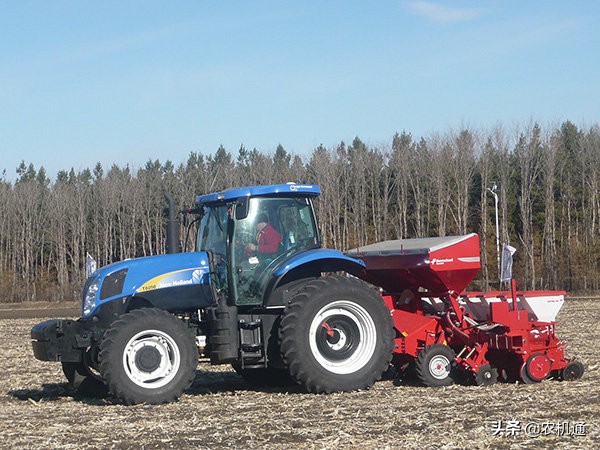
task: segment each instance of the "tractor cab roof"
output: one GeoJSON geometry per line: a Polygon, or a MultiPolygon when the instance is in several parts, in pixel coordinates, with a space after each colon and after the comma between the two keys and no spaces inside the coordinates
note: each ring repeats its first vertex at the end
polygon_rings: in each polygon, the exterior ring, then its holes
{"type": "Polygon", "coordinates": [[[196,196],[196,204],[201,204],[223,202],[231,201],[245,197],[263,197],[267,196],[272,197],[315,197],[320,194],[320,190],[319,186],[293,183],[280,184],[234,188],[218,192],[196,196]]]}

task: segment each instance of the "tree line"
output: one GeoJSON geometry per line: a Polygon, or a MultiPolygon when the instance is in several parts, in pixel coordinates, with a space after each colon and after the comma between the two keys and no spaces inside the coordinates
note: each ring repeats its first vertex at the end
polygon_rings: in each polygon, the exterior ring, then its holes
{"type": "MultiPolygon", "coordinates": [[[[0,180],[0,301],[77,299],[85,276],[86,253],[92,254],[100,266],[121,259],[164,253],[166,241],[163,191],[170,192],[180,209],[191,206],[196,195],[232,187],[293,181],[320,184],[322,192],[315,205],[325,246],[345,250],[381,240],[461,234],[476,232],[481,236],[482,270],[473,287],[483,289],[498,288],[494,201],[490,191],[495,184],[499,202],[500,240],[517,248],[514,271],[521,289],[551,288],[572,291],[599,291],[600,283],[600,126],[578,127],[569,121],[543,129],[538,123],[518,125],[509,131],[500,125],[486,130],[464,127],[415,139],[409,132],[398,133],[387,143],[369,146],[358,138],[332,147],[318,146],[305,158],[287,151],[280,144],[272,154],[241,146],[234,154],[222,146],[212,154],[190,153],[185,163],[150,161],[137,170],[115,164],[106,170],[99,162],[93,169],[60,171],[52,181],[44,169],[22,162],[16,170],[16,181],[0,180]]],[[[192,250],[194,237],[186,240],[186,228],[181,224],[181,242],[187,251],[192,250]]]]}

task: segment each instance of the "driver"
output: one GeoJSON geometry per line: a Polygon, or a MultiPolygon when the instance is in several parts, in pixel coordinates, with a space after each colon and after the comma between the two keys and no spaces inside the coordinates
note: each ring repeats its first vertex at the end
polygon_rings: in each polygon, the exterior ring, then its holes
{"type": "Polygon", "coordinates": [[[279,234],[268,222],[267,214],[261,213],[257,216],[256,229],[257,233],[256,238],[256,244],[252,243],[247,244],[245,248],[249,256],[257,255],[271,256],[277,253],[282,240],[281,236],[279,234]]]}

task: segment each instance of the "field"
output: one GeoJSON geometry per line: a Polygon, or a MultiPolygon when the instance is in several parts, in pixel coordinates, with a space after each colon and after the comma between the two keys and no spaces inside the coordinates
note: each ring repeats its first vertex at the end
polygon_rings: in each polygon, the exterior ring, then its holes
{"type": "Polygon", "coordinates": [[[558,318],[558,335],[570,343],[567,353],[580,359],[587,366],[583,379],[573,382],[546,381],[536,385],[508,384],[500,383],[490,387],[456,385],[437,389],[401,384],[392,380],[381,381],[368,391],[327,395],[306,394],[296,387],[256,389],[247,385],[228,367],[199,366],[195,383],[177,403],[157,406],[146,405],[122,406],[109,397],[104,399],[78,398],[66,384],[59,363],[45,363],[33,359],[29,336],[30,327],[42,319],[0,319],[0,335],[4,349],[1,361],[0,424],[0,448],[223,448],[499,448],[596,448],[600,439],[600,349],[596,334],[600,317],[600,300],[568,300],[558,318]]]}

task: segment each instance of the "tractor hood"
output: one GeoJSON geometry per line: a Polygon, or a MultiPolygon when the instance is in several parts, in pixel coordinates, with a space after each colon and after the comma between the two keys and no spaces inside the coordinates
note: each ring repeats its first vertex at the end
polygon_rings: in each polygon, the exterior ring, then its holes
{"type": "MultiPolygon", "coordinates": [[[[83,299],[82,313],[84,317],[93,315],[96,310],[104,304],[119,299],[130,298],[136,296],[143,298],[154,305],[158,302],[165,308],[165,302],[171,301],[174,308],[181,307],[182,298],[187,303],[193,302],[192,297],[199,295],[198,289],[203,292],[210,283],[208,256],[207,252],[191,252],[153,256],[126,260],[110,264],[99,269],[88,278],[82,295],[83,299]]],[[[201,303],[207,303],[205,298],[201,303]]]]}

